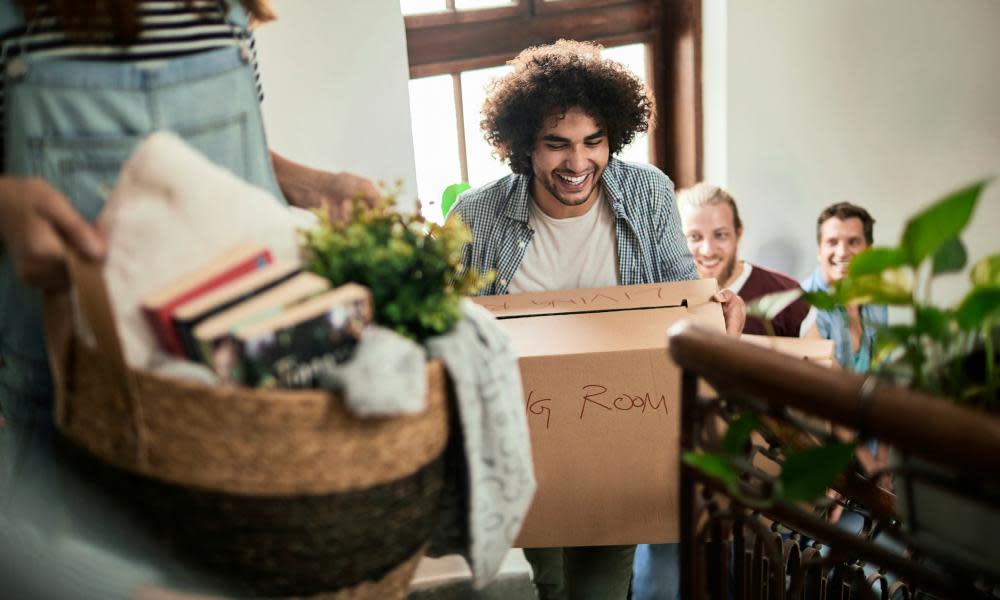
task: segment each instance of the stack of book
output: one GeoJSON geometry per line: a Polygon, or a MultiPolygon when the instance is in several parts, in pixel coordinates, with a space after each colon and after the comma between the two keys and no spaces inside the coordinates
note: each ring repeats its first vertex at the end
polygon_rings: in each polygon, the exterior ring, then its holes
{"type": "Polygon", "coordinates": [[[150,293],[142,300],[142,310],[162,346],[173,355],[204,363],[213,369],[223,381],[252,386],[315,387],[317,373],[324,365],[341,363],[350,358],[365,326],[371,323],[373,313],[371,296],[367,288],[351,283],[332,290],[328,280],[303,270],[296,261],[274,261],[268,249],[253,243],[243,243],[150,293]]]}

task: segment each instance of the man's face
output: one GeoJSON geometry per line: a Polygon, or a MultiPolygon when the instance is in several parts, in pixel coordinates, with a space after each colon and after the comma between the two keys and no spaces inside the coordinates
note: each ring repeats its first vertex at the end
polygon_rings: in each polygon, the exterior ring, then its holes
{"type": "Polygon", "coordinates": [[[716,278],[720,287],[727,287],[730,282],[736,263],[741,232],[736,231],[734,224],[734,217],[731,207],[725,203],[713,205],[696,207],[686,207],[681,210],[682,227],[687,241],[688,248],[694,259],[699,275],[703,278],[716,278]]]}
{"type": "Polygon", "coordinates": [[[564,218],[582,215],[588,211],[597,197],[602,174],[609,160],[609,147],[606,133],[594,119],[578,108],[571,108],[564,114],[558,114],[545,119],[534,146],[531,157],[533,174],[532,183],[533,198],[542,211],[553,218],[564,218]]]}
{"type": "Polygon", "coordinates": [[[849,263],[852,257],[866,249],[868,245],[865,238],[863,224],[860,218],[852,217],[845,220],[832,216],[820,225],[819,234],[818,259],[823,276],[827,283],[831,284],[840,280],[847,274],[849,263]]]}

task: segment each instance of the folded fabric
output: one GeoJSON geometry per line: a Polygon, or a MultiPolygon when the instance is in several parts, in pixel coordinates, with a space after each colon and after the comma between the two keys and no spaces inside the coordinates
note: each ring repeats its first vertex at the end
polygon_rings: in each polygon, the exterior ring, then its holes
{"type": "Polygon", "coordinates": [[[461,534],[437,536],[436,553],[461,552],[468,561],[477,587],[482,586],[495,576],[520,529],[536,488],[527,422],[523,404],[523,394],[517,358],[507,334],[501,330],[490,312],[468,300],[462,300],[461,307],[463,317],[450,333],[429,339],[425,344],[431,357],[442,359],[453,382],[464,449],[466,474],[452,474],[450,481],[467,480],[467,514],[461,511],[462,503],[451,502],[451,515],[446,513],[443,528],[461,534]],[[441,543],[463,542],[465,547],[442,547],[441,543]]]}
{"type": "Polygon", "coordinates": [[[170,355],[161,349],[139,308],[141,299],[152,291],[216,257],[241,242],[253,241],[269,248],[276,260],[298,257],[297,229],[314,225],[315,217],[306,211],[291,209],[266,191],[251,185],[210,161],[173,134],[159,131],[149,136],[127,161],[98,221],[108,237],[108,252],[104,273],[126,361],[131,367],[148,368],[167,360],[170,355]]]}
{"type": "Polygon", "coordinates": [[[316,378],[321,388],[343,393],[348,410],[360,417],[386,417],[422,413],[426,407],[427,382],[425,365],[426,355],[422,347],[414,342],[390,330],[375,326],[367,327],[351,359],[341,364],[324,363],[317,366],[316,378]]]}

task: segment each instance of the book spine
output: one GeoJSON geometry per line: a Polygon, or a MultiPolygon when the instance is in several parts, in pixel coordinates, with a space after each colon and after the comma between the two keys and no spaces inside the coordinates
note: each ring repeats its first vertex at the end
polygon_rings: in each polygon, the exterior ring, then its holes
{"type": "Polygon", "coordinates": [[[324,374],[352,357],[364,328],[370,324],[371,307],[367,298],[332,306],[321,315],[284,330],[259,335],[240,344],[239,373],[246,385],[259,387],[312,388],[319,387],[324,374]]]}
{"type": "Polygon", "coordinates": [[[249,291],[224,303],[219,304],[200,314],[188,319],[173,319],[174,327],[181,341],[185,356],[194,361],[202,360],[202,354],[198,340],[194,337],[194,330],[200,323],[257,295],[273,288],[298,274],[301,270],[295,269],[279,277],[272,279],[249,291]]]}
{"type": "Polygon", "coordinates": [[[272,256],[269,250],[265,249],[260,252],[238,263],[199,285],[176,297],[157,309],[143,308],[146,317],[152,326],[163,348],[175,356],[184,357],[185,352],[181,337],[174,325],[172,317],[174,311],[181,305],[193,299],[198,296],[229,282],[243,275],[264,267],[272,262],[272,256]]]}

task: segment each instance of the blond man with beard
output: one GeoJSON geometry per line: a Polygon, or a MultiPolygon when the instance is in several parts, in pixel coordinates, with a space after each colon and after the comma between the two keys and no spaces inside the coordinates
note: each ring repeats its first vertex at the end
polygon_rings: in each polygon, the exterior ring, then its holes
{"type": "MultiPolygon", "coordinates": [[[[723,189],[707,183],[699,183],[678,193],[678,205],[687,246],[693,257],[699,274],[703,278],[716,278],[721,289],[729,289],[735,292],[747,303],[767,294],[798,288],[798,283],[789,276],[740,259],[738,250],[743,231],[743,226],[734,198],[723,189]]],[[[774,335],[789,337],[821,337],[816,325],[816,311],[800,299],[788,306],[772,320],[774,335]]],[[[747,317],[742,333],[761,335],[767,332],[764,323],[758,318],[747,317]]]]}

